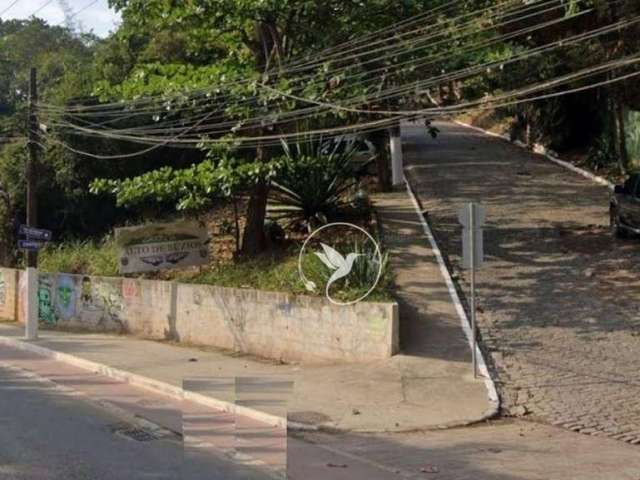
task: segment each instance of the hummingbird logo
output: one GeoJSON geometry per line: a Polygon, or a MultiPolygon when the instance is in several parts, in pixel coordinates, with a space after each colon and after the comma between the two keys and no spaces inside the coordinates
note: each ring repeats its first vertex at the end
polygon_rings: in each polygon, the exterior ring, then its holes
{"type": "Polygon", "coordinates": [[[315,254],[328,268],[334,272],[327,283],[326,290],[328,292],[332,284],[350,274],[353,268],[354,263],[358,257],[363,256],[363,254],[349,253],[345,259],[343,255],[331,247],[321,242],[321,245],[324,253],[315,252],[315,254]]]}
{"type": "Polygon", "coordinates": [[[317,291],[318,287],[315,282],[306,277],[304,273],[302,261],[305,250],[311,240],[325,230],[334,228],[349,229],[353,230],[365,237],[365,241],[369,241],[373,245],[375,252],[374,256],[377,260],[372,259],[373,263],[378,266],[378,271],[377,276],[370,287],[368,291],[355,300],[344,302],[337,301],[331,297],[330,292],[331,286],[341,279],[345,278],[350,275],[354,267],[356,261],[361,257],[368,257],[367,253],[358,253],[358,249],[356,246],[356,252],[349,253],[345,256],[332,247],[324,243],[320,242],[322,252],[313,252],[313,255],[319,259],[323,265],[327,267],[331,275],[326,284],[325,291],[326,296],[332,303],[343,306],[355,304],[367,297],[375,288],[379,280],[382,273],[382,254],[379,246],[373,237],[361,227],[346,223],[333,223],[321,227],[310,235],[306,240],[300,252],[298,263],[299,274],[306,289],[311,292],[317,291]]]}

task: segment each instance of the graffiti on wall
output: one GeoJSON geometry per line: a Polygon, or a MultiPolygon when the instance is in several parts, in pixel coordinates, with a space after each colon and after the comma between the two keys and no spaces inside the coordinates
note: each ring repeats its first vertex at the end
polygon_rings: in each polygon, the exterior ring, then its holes
{"type": "MultiPolygon", "coordinates": [[[[125,328],[122,321],[123,303],[122,286],[119,280],[115,281],[96,279],[87,276],[83,277],[67,274],[43,275],[39,278],[37,295],[39,321],[47,325],[76,324],[84,327],[110,331],[115,329],[121,331],[125,328]]],[[[21,318],[25,319],[24,304],[26,285],[22,277],[20,283],[20,310],[21,318]]]]}
{"type": "Polygon", "coordinates": [[[53,304],[53,281],[48,277],[40,277],[38,289],[38,305],[39,319],[40,321],[50,325],[55,325],[57,322],[53,304]]]}
{"type": "Polygon", "coordinates": [[[73,276],[67,275],[60,275],[57,277],[56,294],[56,311],[61,320],[67,321],[71,320],[76,314],[76,304],[77,300],[76,295],[76,283],[73,276]]]}
{"type": "Polygon", "coordinates": [[[112,326],[116,326],[122,330],[123,324],[121,320],[121,314],[123,310],[122,294],[121,285],[112,283],[101,282],[94,286],[98,304],[102,314],[98,322],[98,326],[105,328],[112,326]]]}
{"type": "Polygon", "coordinates": [[[137,280],[129,279],[122,279],[122,296],[124,300],[127,304],[136,304],[140,302],[140,292],[139,283],[137,280]]]}

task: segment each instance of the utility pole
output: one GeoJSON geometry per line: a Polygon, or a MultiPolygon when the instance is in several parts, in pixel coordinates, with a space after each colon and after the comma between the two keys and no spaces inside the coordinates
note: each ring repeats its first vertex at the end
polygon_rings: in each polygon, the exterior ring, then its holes
{"type": "MultiPolygon", "coordinates": [[[[28,227],[37,228],[37,177],[38,157],[37,132],[38,128],[37,109],[36,105],[38,101],[37,72],[37,68],[31,68],[30,77],[28,120],[29,156],[26,167],[27,215],[26,223],[28,227]]],[[[38,258],[38,251],[27,251],[27,267],[37,268],[38,258]]]]}

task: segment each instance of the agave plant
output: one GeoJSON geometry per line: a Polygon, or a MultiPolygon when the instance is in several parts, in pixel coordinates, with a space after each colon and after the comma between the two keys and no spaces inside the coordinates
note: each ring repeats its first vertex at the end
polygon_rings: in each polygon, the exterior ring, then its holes
{"type": "Polygon", "coordinates": [[[310,230],[337,217],[343,208],[351,203],[347,194],[357,185],[362,173],[370,162],[358,166],[352,161],[357,151],[356,143],[344,140],[326,141],[322,139],[298,143],[292,147],[287,142],[282,142],[284,154],[279,170],[272,182],[267,210],[270,218],[286,222],[288,227],[296,226],[310,230]]]}

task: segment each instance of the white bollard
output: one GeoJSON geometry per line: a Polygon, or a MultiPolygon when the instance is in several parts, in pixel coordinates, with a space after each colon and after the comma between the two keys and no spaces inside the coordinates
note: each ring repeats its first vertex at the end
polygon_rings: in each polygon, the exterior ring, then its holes
{"type": "Polygon", "coordinates": [[[390,146],[392,165],[392,183],[394,187],[405,183],[405,178],[404,174],[402,144],[400,128],[392,128],[390,136],[390,146]]]}
{"type": "Polygon", "coordinates": [[[26,269],[26,289],[24,301],[25,303],[25,338],[28,340],[34,340],[38,338],[39,305],[38,296],[38,269],[30,267],[26,269]]]}

